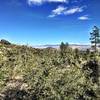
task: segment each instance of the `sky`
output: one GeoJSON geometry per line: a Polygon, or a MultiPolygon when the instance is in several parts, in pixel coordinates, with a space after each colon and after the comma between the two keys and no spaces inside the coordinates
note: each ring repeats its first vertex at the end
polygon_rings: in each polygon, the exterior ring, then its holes
{"type": "Polygon", "coordinates": [[[100,7],[100,0],[0,0],[0,39],[5,39],[13,43],[20,44],[37,45],[56,44],[60,44],[63,40],[63,42],[67,42],[71,44],[88,44],[90,43],[89,39],[90,35],[89,33],[91,32],[94,25],[100,27],[100,11],[99,13],[100,7]]]}

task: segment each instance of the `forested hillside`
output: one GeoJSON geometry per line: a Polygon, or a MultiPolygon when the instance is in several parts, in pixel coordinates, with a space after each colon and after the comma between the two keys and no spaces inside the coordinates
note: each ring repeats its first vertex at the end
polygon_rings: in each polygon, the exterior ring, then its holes
{"type": "Polygon", "coordinates": [[[51,48],[41,49],[36,49],[31,47],[9,44],[1,43],[0,46],[0,100],[100,100],[100,71],[100,55],[98,52],[94,53],[89,51],[90,50],[84,51],[80,51],[77,49],[74,50],[70,48],[67,44],[62,43],[59,50],[51,48]]]}

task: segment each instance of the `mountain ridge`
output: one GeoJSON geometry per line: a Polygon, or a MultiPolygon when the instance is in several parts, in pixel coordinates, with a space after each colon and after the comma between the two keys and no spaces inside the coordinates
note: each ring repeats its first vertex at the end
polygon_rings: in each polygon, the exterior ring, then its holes
{"type": "MultiPolygon", "coordinates": [[[[86,49],[84,50],[89,49],[90,49],[91,46],[88,44],[84,45],[86,44],[82,45],[84,44],[69,44],[69,48],[70,47],[73,49],[77,48],[83,50],[81,49],[86,49]]],[[[60,45],[61,44],[54,44],[56,45],[52,44],[54,45],[50,44],[46,44],[48,45],[36,45],[32,47],[36,48],[40,48],[41,49],[46,48],[50,48],[48,47],[59,49],[60,45]]]]}

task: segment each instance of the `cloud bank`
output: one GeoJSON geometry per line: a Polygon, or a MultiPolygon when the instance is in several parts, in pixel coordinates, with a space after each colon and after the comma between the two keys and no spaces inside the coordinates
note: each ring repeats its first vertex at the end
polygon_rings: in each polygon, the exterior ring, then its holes
{"type": "MultiPolygon", "coordinates": [[[[50,15],[48,17],[52,18],[57,16],[60,15],[65,15],[65,16],[69,15],[73,15],[74,14],[83,12],[85,9],[86,7],[87,9],[87,6],[83,6],[79,7],[81,6],[76,6],[68,8],[68,7],[63,5],[59,5],[54,9],[52,10],[50,15]]],[[[67,4],[71,1],[69,0],[27,0],[30,7],[30,5],[41,5],[45,3],[65,3],[63,4],[67,3],[67,4]]],[[[85,15],[78,17],[78,20],[89,20],[90,19],[88,15],[85,15]]],[[[73,0],[73,4],[74,3],[80,2],[77,0],[73,0]]],[[[72,1],[71,2],[72,4],[72,1]]]]}

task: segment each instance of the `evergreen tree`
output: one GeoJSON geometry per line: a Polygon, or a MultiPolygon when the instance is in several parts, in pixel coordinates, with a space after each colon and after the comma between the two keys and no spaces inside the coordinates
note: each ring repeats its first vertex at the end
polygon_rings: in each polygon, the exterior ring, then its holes
{"type": "Polygon", "coordinates": [[[66,47],[64,43],[62,41],[60,47],[61,55],[63,58],[65,50],[66,47]]]}
{"type": "Polygon", "coordinates": [[[62,42],[61,41],[60,50],[63,50],[65,48],[65,44],[62,42]]]}
{"type": "Polygon", "coordinates": [[[91,36],[90,41],[91,39],[91,44],[94,51],[96,52],[97,48],[97,44],[99,44],[100,42],[100,41],[99,28],[96,26],[94,26],[93,30],[90,34],[91,36]]]}
{"type": "Polygon", "coordinates": [[[69,47],[69,43],[67,41],[65,45],[66,47],[67,49],[69,47]]]}

